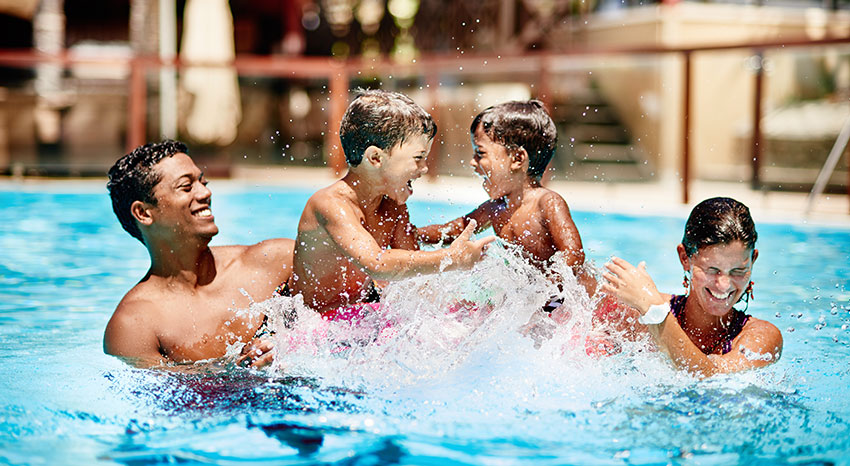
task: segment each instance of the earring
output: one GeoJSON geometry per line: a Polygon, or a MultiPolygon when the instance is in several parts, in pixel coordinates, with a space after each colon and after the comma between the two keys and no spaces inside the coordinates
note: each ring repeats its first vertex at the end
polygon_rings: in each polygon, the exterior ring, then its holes
{"type": "Polygon", "coordinates": [[[682,284],[684,288],[688,289],[690,285],[690,277],[688,272],[685,272],[682,284]]]}
{"type": "Polygon", "coordinates": [[[754,283],[753,281],[750,281],[747,288],[745,290],[745,294],[747,297],[747,301],[751,300],[749,299],[754,299],[754,293],[753,289],[754,283]]]}
{"type": "Polygon", "coordinates": [[[747,312],[749,305],[749,301],[754,298],[754,294],[753,290],[754,282],[750,281],[747,287],[742,295],[737,302],[744,301],[746,306],[739,312],[747,312]]]}

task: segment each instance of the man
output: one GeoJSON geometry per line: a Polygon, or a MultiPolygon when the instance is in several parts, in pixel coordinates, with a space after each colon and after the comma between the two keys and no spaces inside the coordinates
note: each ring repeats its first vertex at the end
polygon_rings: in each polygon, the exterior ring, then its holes
{"type": "Polygon", "coordinates": [[[272,358],[272,342],[255,337],[264,322],[264,316],[237,312],[249,307],[251,300],[261,301],[271,297],[277,285],[286,281],[291,273],[293,241],[289,239],[273,239],[249,246],[229,246],[209,247],[209,242],[218,232],[211,209],[211,193],[203,174],[188,155],[186,146],[176,140],[140,146],[116,162],[109,172],[108,186],[114,210],[124,229],[144,244],[150,256],[151,264],[149,271],[122,299],[106,327],[103,350],[142,368],[169,362],[190,362],[224,356],[229,345],[240,342],[245,343],[239,363],[258,367],[270,363],[272,358]]]}

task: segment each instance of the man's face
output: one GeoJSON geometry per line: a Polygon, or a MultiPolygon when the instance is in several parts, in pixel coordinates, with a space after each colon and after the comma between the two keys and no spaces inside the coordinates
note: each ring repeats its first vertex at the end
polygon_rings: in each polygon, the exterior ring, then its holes
{"type": "Polygon", "coordinates": [[[153,188],[153,195],[157,202],[156,206],[151,210],[153,225],[165,230],[165,234],[176,234],[180,236],[211,238],[218,233],[211,210],[211,192],[206,186],[207,182],[203,174],[188,155],[180,152],[170,157],[166,158],[157,163],[154,168],[161,176],[161,181],[153,188]]]}
{"type": "Polygon", "coordinates": [[[413,193],[412,182],[428,172],[426,163],[427,157],[434,139],[429,139],[427,135],[422,134],[417,136],[409,136],[403,143],[390,149],[386,158],[383,173],[387,191],[385,194],[399,204],[403,204],[413,193]]]}

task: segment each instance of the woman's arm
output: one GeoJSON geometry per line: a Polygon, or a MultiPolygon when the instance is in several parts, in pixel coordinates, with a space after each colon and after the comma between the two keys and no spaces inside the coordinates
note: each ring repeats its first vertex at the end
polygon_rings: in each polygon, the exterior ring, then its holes
{"type": "MultiPolygon", "coordinates": [[[[703,377],[707,377],[719,373],[735,372],[764,366],[778,360],[782,347],[782,337],[778,330],[770,323],[752,318],[734,341],[732,351],[723,355],[706,355],[693,343],[674,317],[668,314],[661,323],[646,325],[656,343],[671,359],[676,366],[703,377]]],[[[605,267],[609,272],[602,274],[607,281],[603,286],[604,290],[616,296],[628,305],[638,310],[643,317],[652,305],[666,305],[671,296],[659,293],[654,282],[647,272],[643,261],[636,267],[622,259],[614,257],[605,267]]]]}

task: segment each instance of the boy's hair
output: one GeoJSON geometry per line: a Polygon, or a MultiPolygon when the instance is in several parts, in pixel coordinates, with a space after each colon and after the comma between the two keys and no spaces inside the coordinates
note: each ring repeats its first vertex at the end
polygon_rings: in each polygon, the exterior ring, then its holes
{"type": "Polygon", "coordinates": [[[347,163],[351,166],[360,165],[364,153],[369,146],[375,146],[383,150],[388,150],[404,142],[407,137],[425,134],[430,140],[436,133],[436,125],[431,116],[421,107],[408,97],[399,93],[381,90],[361,90],[345,112],[340,127],[340,139],[347,163]]]}
{"type": "Polygon", "coordinates": [[[474,134],[480,125],[484,133],[494,141],[510,149],[524,148],[528,154],[529,158],[528,176],[537,179],[542,176],[556,149],[557,131],[553,121],[545,110],[543,103],[537,100],[511,101],[489,107],[477,115],[470,126],[470,133],[474,134]]]}
{"type": "Polygon", "coordinates": [[[728,244],[735,241],[741,241],[748,250],[753,251],[758,237],[754,223],[749,210],[744,204],[736,200],[724,197],[715,197],[703,201],[694,207],[686,223],[682,243],[689,257],[695,255],[701,248],[719,244],[728,244]]]}
{"type": "Polygon", "coordinates": [[[165,158],[180,153],[188,154],[188,147],[183,142],[168,140],[158,143],[149,143],[139,147],[122,157],[109,169],[107,187],[109,191],[114,212],[125,230],[144,244],[142,235],[130,210],[131,204],[137,200],[151,204],[156,205],[156,201],[153,195],[153,189],[161,181],[161,174],[152,167],[165,158]]]}

